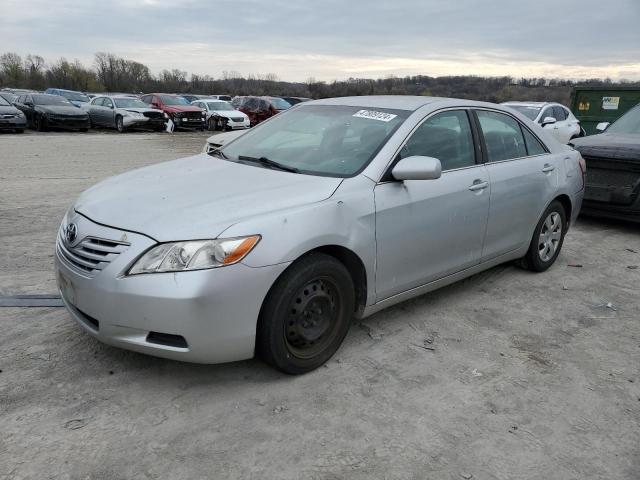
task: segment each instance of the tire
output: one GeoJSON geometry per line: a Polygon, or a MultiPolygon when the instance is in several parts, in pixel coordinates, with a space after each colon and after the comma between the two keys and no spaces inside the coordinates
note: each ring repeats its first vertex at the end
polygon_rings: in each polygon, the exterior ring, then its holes
{"type": "Polygon", "coordinates": [[[215,131],[217,126],[216,122],[213,116],[209,118],[207,122],[207,129],[210,131],[215,131]]]}
{"type": "Polygon", "coordinates": [[[544,212],[536,227],[527,253],[520,261],[520,266],[528,270],[539,272],[546,271],[555,261],[561,250],[567,229],[567,222],[565,210],[563,206],[558,200],[554,200],[544,212]]]}
{"type": "Polygon", "coordinates": [[[34,116],[34,129],[40,132],[44,132],[48,130],[47,124],[45,119],[39,115],[34,116]]]}
{"type": "Polygon", "coordinates": [[[117,115],[115,121],[116,119],[116,128],[119,133],[123,133],[127,130],[126,129],[123,122],[123,117],[119,115],[117,115]]]}
{"type": "Polygon", "coordinates": [[[312,253],[294,262],[278,279],[272,287],[265,300],[259,317],[256,339],[256,351],[258,356],[277,369],[288,374],[302,374],[316,369],[332,357],[342,343],[349,329],[355,309],[355,293],[352,279],[345,266],[333,257],[320,253],[312,253]]]}

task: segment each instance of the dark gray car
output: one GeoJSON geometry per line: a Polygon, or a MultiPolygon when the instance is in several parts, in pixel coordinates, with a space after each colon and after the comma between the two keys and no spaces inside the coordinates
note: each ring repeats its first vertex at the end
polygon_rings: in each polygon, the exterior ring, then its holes
{"type": "Polygon", "coordinates": [[[26,126],[26,117],[22,112],[10,104],[2,97],[0,97],[0,130],[12,130],[18,133],[23,133],[26,126]]]}
{"type": "Polygon", "coordinates": [[[606,217],[640,222],[640,105],[637,105],[611,125],[603,124],[598,127],[606,129],[604,133],[593,135],[572,140],[571,145],[583,155],[587,165],[586,186],[582,213],[593,216],[606,217]]]}

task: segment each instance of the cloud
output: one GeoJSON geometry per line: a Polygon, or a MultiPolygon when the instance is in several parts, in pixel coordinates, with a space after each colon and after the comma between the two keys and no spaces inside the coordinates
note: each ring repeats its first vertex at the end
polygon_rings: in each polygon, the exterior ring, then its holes
{"type": "Polygon", "coordinates": [[[272,0],[268,2],[257,0],[219,0],[215,3],[202,0],[171,1],[165,0],[114,0],[108,9],[97,2],[58,0],[53,11],[46,0],[4,0],[5,10],[21,13],[0,18],[4,51],[40,54],[51,60],[63,56],[91,63],[95,51],[109,51],[147,64],[155,71],[165,68],[177,68],[196,73],[218,76],[226,69],[246,73],[275,73],[282,79],[303,80],[310,76],[326,80],[356,76],[476,74],[481,75],[542,76],[572,78],[603,77],[640,79],[640,30],[637,26],[640,4],[637,0],[609,0],[604,8],[601,0],[540,0],[525,2],[509,0],[383,0],[272,0]]]}

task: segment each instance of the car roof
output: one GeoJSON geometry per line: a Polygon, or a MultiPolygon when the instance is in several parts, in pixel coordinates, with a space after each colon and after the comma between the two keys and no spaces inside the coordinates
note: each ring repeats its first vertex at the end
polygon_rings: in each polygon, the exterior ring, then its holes
{"type": "Polygon", "coordinates": [[[316,100],[309,102],[305,104],[328,105],[341,105],[362,107],[371,108],[383,108],[405,110],[413,111],[423,106],[434,102],[438,98],[431,97],[415,96],[393,95],[380,95],[376,96],[359,96],[331,98],[316,100]]]}
{"type": "Polygon", "coordinates": [[[555,104],[557,103],[555,102],[540,102],[518,101],[509,101],[507,102],[503,102],[502,105],[514,105],[523,106],[538,107],[542,107],[546,105],[555,104]]]}

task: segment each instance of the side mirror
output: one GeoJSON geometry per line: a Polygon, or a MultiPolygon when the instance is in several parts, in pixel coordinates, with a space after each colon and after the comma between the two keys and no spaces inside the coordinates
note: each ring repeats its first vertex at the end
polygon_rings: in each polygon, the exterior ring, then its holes
{"type": "Polygon", "coordinates": [[[543,127],[547,125],[555,124],[557,122],[556,118],[552,117],[545,117],[542,122],[541,124],[542,126],[543,127]]]}
{"type": "Polygon", "coordinates": [[[601,122],[596,125],[596,130],[601,133],[605,131],[610,125],[610,122],[601,122]]]}
{"type": "Polygon", "coordinates": [[[437,158],[422,156],[411,156],[402,159],[394,166],[391,173],[394,179],[402,181],[407,180],[432,180],[440,178],[441,174],[441,162],[437,158]]]}

